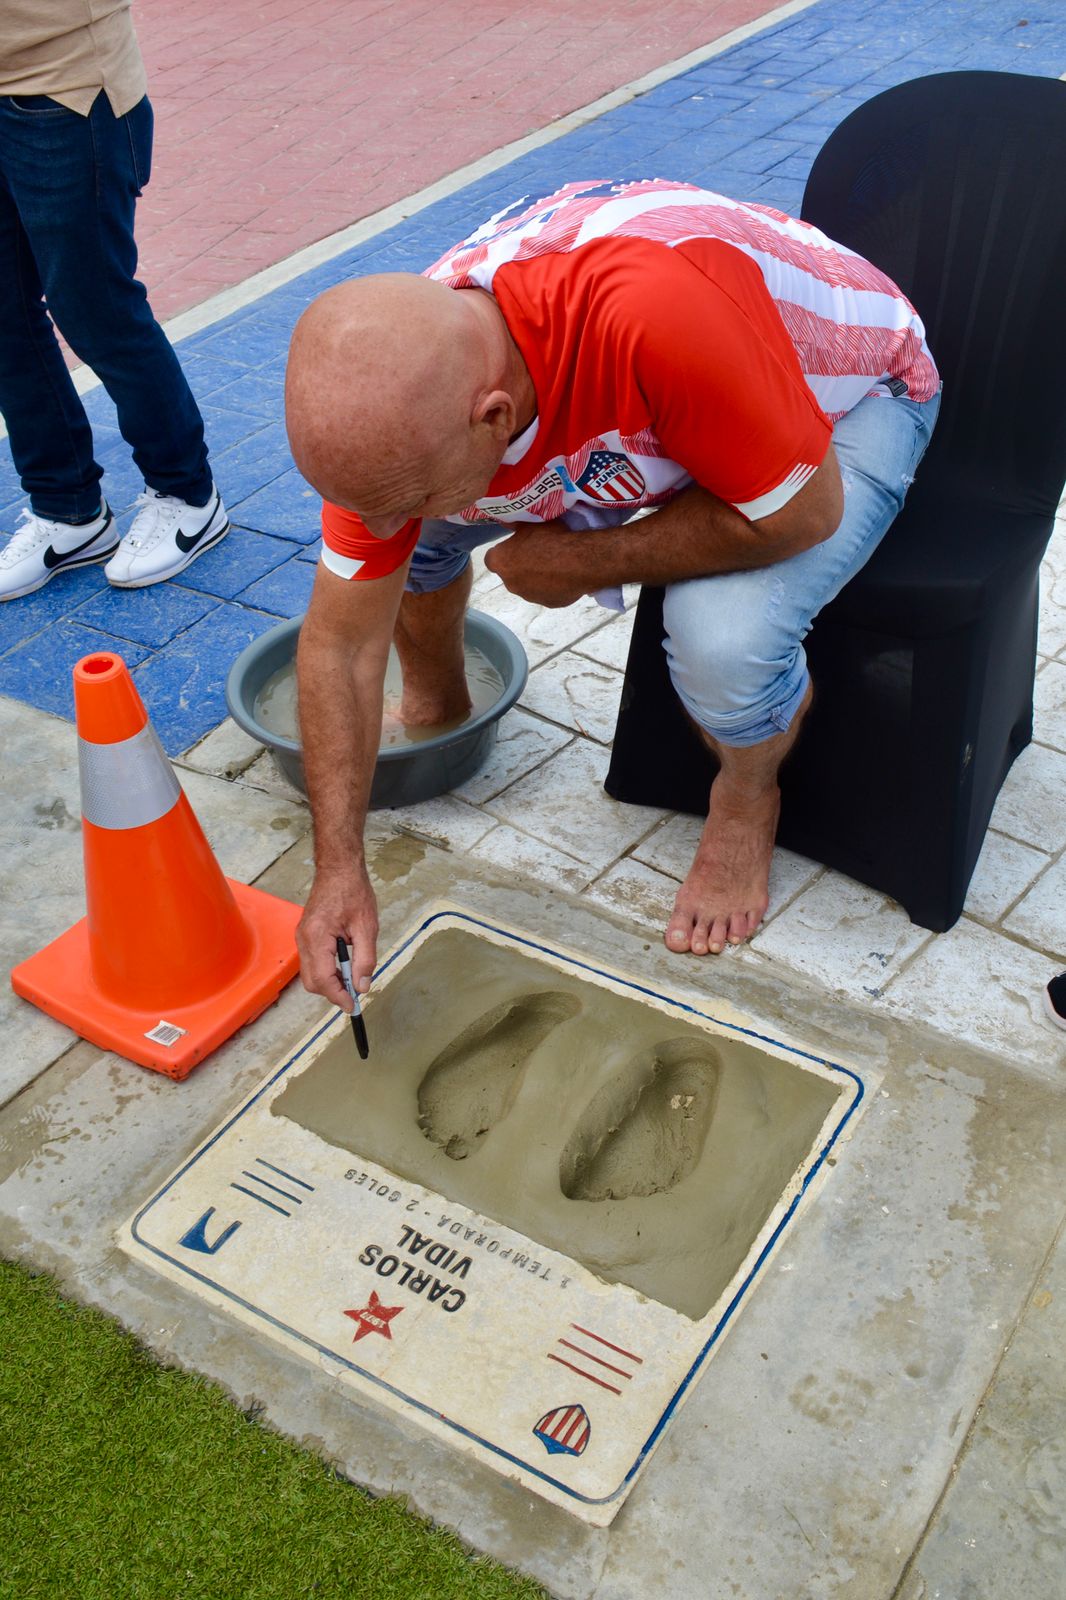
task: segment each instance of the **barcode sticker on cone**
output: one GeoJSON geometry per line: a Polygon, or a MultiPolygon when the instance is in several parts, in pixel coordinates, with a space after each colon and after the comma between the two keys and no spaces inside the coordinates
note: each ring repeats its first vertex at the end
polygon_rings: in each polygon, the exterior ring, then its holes
{"type": "Polygon", "coordinates": [[[160,1020],[156,1026],[144,1034],[146,1038],[166,1046],[170,1046],[174,1044],[181,1038],[185,1036],[186,1030],[164,1020],[160,1020]]]}

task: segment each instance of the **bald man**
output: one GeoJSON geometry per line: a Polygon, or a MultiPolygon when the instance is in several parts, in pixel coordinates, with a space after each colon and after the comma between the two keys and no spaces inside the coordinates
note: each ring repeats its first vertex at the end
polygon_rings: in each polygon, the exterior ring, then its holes
{"type": "Polygon", "coordinates": [[[300,731],[315,827],[315,879],[299,933],[304,984],[350,1010],[334,964],[336,935],[353,945],[353,971],[365,992],[376,961],[377,911],[363,856],[363,830],[381,728],[383,678],[393,639],[403,670],[402,720],[423,726],[448,721],[470,709],[462,655],[472,547],[492,542],[485,562],[517,596],[554,608],[634,582],[666,586],[664,615],[670,676],[687,712],[721,762],[700,844],[664,934],[669,950],[703,956],[750,938],[764,916],[779,803],[777,774],[812,695],[802,641],[815,615],[871,555],[899,509],[935,423],[940,383],[915,309],[876,268],[802,222],[683,184],[581,182],[497,216],[419,277],[393,274],[348,282],[321,296],[302,317],[292,341],[285,399],[292,450],[302,473],[323,495],[323,553],[298,647],[300,731]]]}

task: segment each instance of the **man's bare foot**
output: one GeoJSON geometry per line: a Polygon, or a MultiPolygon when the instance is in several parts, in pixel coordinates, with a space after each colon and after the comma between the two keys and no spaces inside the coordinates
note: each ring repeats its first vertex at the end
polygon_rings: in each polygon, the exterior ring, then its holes
{"type": "Polygon", "coordinates": [[[431,727],[460,721],[468,715],[473,706],[464,669],[456,675],[450,673],[446,681],[435,675],[424,678],[409,669],[404,676],[402,697],[398,715],[403,724],[410,727],[431,727]]]}
{"type": "Polygon", "coordinates": [[[470,568],[442,589],[422,594],[404,593],[394,629],[394,641],[401,665],[403,689],[399,712],[400,721],[408,727],[432,727],[461,721],[473,709],[465,669],[464,619],[472,582],[470,568]]]}
{"type": "Polygon", "coordinates": [[[709,815],[692,866],[676,898],[674,909],[664,936],[669,950],[700,955],[720,953],[726,943],[741,944],[756,931],[767,909],[769,874],[781,799],[776,785],[755,794],[740,794],[725,787],[720,776],[712,783],[709,815]]]}

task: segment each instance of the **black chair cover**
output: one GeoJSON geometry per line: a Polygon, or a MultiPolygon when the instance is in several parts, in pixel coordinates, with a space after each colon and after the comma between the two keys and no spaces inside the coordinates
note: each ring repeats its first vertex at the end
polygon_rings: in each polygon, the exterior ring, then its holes
{"type": "MultiPolygon", "coordinates": [[[[903,511],[870,562],[817,619],[806,645],[815,685],[815,703],[781,776],[782,812],[779,842],[895,897],[918,924],[942,931],[958,919],[1000,785],[1031,736],[1039,569],[1066,474],[1066,82],[1011,74],[964,71],[931,76],[890,89],[854,111],[831,136],[815,161],[805,192],[802,216],[882,268],[919,308],[945,385],[938,426],[903,511]]],[[[615,799],[702,813],[716,764],[689,726],[669,682],[662,645],[661,589],[641,594],[606,787],[615,799]]]]}

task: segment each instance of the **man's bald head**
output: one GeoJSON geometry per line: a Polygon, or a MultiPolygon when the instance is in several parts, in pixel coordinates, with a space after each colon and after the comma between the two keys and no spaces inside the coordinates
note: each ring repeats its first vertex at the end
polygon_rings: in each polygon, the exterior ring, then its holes
{"type": "Polygon", "coordinates": [[[425,505],[437,515],[460,509],[484,492],[517,425],[521,399],[513,394],[515,348],[495,302],[476,291],[456,291],[420,276],[391,274],[353,280],[325,292],[302,315],[292,338],[286,380],[286,419],[294,458],[303,475],[327,498],[382,524],[420,512],[425,505]]]}

